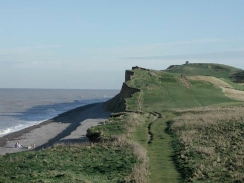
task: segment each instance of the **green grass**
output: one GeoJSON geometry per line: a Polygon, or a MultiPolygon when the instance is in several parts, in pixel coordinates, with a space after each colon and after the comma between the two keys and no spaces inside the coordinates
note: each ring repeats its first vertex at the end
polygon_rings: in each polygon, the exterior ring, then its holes
{"type": "Polygon", "coordinates": [[[169,182],[171,183],[182,182],[181,174],[177,171],[173,156],[174,156],[174,150],[172,146],[173,139],[171,135],[167,133],[167,127],[168,127],[166,122],[174,116],[169,115],[166,119],[160,118],[152,123],[151,130],[153,137],[153,138],[150,144],[149,143],[147,149],[148,153],[149,161],[151,175],[150,176],[150,182],[160,183],[161,182],[169,182]]]}
{"type": "MultiPolygon", "coordinates": [[[[101,134],[100,137],[100,142],[115,143],[113,142],[118,143],[122,145],[125,144],[129,144],[132,150],[132,154],[135,158],[137,162],[134,166],[128,179],[126,180],[129,182],[147,182],[147,176],[148,172],[147,165],[147,158],[142,147],[132,139],[133,139],[136,129],[141,128],[141,125],[147,123],[151,120],[153,115],[151,114],[146,113],[130,112],[125,112],[123,113],[119,113],[113,114],[117,117],[112,117],[105,121],[105,125],[102,126],[104,127],[99,126],[95,126],[89,129],[88,131],[89,135],[92,135],[92,133],[97,133],[101,134]],[[123,133],[119,130],[118,132],[118,129],[120,129],[123,128],[123,133]]],[[[143,137],[147,138],[147,135],[143,134],[141,134],[140,138],[143,137]]],[[[142,141],[145,139],[139,139],[142,141]]],[[[121,148],[123,149],[123,145],[121,148]]]]}
{"type": "Polygon", "coordinates": [[[136,158],[132,156],[132,150],[127,146],[122,147],[105,145],[97,145],[92,147],[88,146],[74,145],[59,145],[52,148],[49,148],[42,151],[18,153],[16,154],[8,154],[0,157],[0,170],[1,172],[0,181],[5,183],[10,182],[95,182],[123,182],[130,173],[133,166],[136,162],[136,158]]]}
{"type": "Polygon", "coordinates": [[[234,102],[235,101],[225,96],[220,88],[216,88],[213,84],[205,81],[195,81],[193,80],[189,81],[191,88],[192,89],[188,89],[185,84],[182,80],[180,74],[168,73],[163,71],[159,72],[148,71],[138,70],[134,70],[135,73],[131,80],[128,83],[129,86],[136,88],[140,88],[142,92],[135,93],[132,98],[126,99],[126,104],[127,110],[140,110],[148,112],[152,111],[156,111],[161,112],[167,109],[174,108],[184,108],[205,106],[217,104],[222,103],[234,102]]]}
{"type": "MultiPolygon", "coordinates": [[[[187,66],[180,66],[175,68],[180,68],[181,72],[177,71],[173,72],[157,71],[133,70],[134,74],[130,81],[127,82],[127,85],[133,88],[139,88],[141,92],[137,92],[130,98],[126,98],[126,111],[158,112],[163,116],[167,115],[167,111],[177,111],[177,109],[193,108],[206,106],[238,106],[243,105],[239,102],[231,99],[225,96],[220,88],[218,88],[211,83],[204,81],[199,81],[189,80],[190,89],[187,88],[181,77],[182,72],[183,70],[185,75],[209,75],[222,78],[233,86],[238,89],[242,89],[242,86],[236,85],[229,79],[232,73],[238,71],[238,69],[222,65],[210,64],[191,64],[187,66]]],[[[204,159],[202,154],[199,155],[199,150],[205,152],[205,149],[201,147],[195,147],[198,151],[190,150],[186,147],[183,157],[179,152],[180,152],[179,147],[181,147],[179,143],[181,137],[177,135],[173,137],[171,131],[166,131],[169,127],[167,121],[174,118],[174,116],[168,114],[167,119],[160,118],[152,123],[150,126],[150,131],[153,135],[152,141],[148,145],[148,135],[149,137],[148,127],[152,120],[153,119],[147,120],[139,125],[133,135],[133,139],[144,147],[147,151],[147,155],[149,159],[149,170],[150,174],[149,178],[149,182],[172,182],[195,181],[205,182],[210,181],[212,177],[215,182],[235,179],[222,178],[218,179],[218,175],[221,175],[220,170],[217,165],[212,171],[212,173],[208,173],[208,177],[201,177],[201,173],[197,172],[199,167],[203,166],[202,164],[212,158],[207,158],[207,154],[204,159]],[[177,165],[180,169],[181,174],[178,172],[176,167],[177,165]],[[176,157],[176,164],[173,162],[173,157],[176,157]],[[179,153],[175,156],[175,150],[179,153]],[[185,161],[186,155],[189,161],[185,161]],[[176,150],[174,145],[177,145],[176,150]]],[[[208,142],[211,138],[208,138],[215,132],[213,131],[202,138],[202,136],[198,136],[198,143],[208,142]]],[[[216,137],[216,139],[221,133],[226,134],[230,132],[220,130],[216,137]]],[[[176,135],[182,129],[178,129],[173,131],[176,135]]],[[[237,171],[236,180],[240,180],[238,178],[240,170],[237,171]]],[[[231,158],[232,154],[225,154],[224,156],[231,158]]],[[[199,128],[199,134],[205,130],[199,128]]],[[[204,172],[208,169],[206,164],[204,172]]],[[[216,110],[215,115],[220,114],[216,110]]],[[[207,125],[205,129],[209,129],[207,125]]]]}
{"type": "Polygon", "coordinates": [[[149,147],[148,146],[148,142],[150,138],[150,135],[148,133],[148,126],[151,122],[153,119],[152,117],[148,119],[145,119],[145,121],[139,125],[138,126],[132,136],[132,139],[137,142],[145,148],[149,147]]]}
{"type": "Polygon", "coordinates": [[[126,120],[126,115],[121,115],[122,118],[110,118],[108,121],[107,119],[104,125],[100,125],[89,128],[87,132],[90,135],[95,134],[99,134],[99,138],[102,138],[104,140],[108,140],[112,139],[113,136],[117,136],[122,134],[126,132],[126,123],[122,122],[125,120],[126,120]]]}
{"type": "Polygon", "coordinates": [[[168,182],[173,183],[182,181],[181,175],[180,175],[175,166],[174,160],[173,155],[174,157],[174,150],[172,144],[173,138],[167,131],[168,126],[166,122],[174,116],[170,112],[167,116],[161,117],[155,121],[154,120],[155,116],[150,115],[150,118],[147,119],[137,127],[135,132],[131,138],[140,144],[146,149],[149,160],[149,182],[157,183],[164,182],[168,182]],[[152,135],[152,139],[150,138],[148,129],[152,135]],[[150,124],[150,130],[148,128],[150,124]]]}
{"type": "MultiPolygon", "coordinates": [[[[128,83],[128,85],[134,88],[140,88],[141,92],[135,93],[132,98],[126,99],[126,110],[135,111],[137,110],[147,112],[156,111],[164,114],[168,109],[173,111],[178,108],[189,108],[207,106],[221,106],[240,105],[240,102],[231,99],[225,96],[221,90],[210,83],[205,81],[198,81],[190,80],[189,83],[192,89],[187,89],[184,82],[182,80],[180,74],[174,73],[151,71],[135,70],[134,75],[128,83]]],[[[148,123],[145,123],[138,128],[135,134],[135,140],[141,144],[147,151],[149,160],[150,170],[150,182],[183,182],[181,176],[177,170],[172,158],[174,155],[174,151],[172,143],[175,139],[164,131],[168,127],[166,122],[167,120],[160,119],[152,123],[151,130],[154,135],[153,138],[152,143],[148,145],[147,143],[148,134],[143,136],[146,132],[148,123]]],[[[234,72],[236,68],[226,67],[222,68],[222,66],[216,67],[210,64],[212,70],[221,69],[214,75],[220,77],[226,77],[225,80],[228,80],[233,86],[241,88],[242,87],[236,85],[226,78],[229,77],[229,72],[234,72]]],[[[177,157],[177,164],[181,169],[183,176],[187,180],[196,180],[188,178],[187,176],[189,172],[193,172],[191,168],[182,168],[182,166],[191,167],[195,165],[191,164],[180,164],[181,157],[177,157]]],[[[190,153],[189,157],[195,158],[195,162],[199,160],[199,155],[196,153],[190,153]]],[[[211,75],[205,71],[201,71],[201,75],[211,75]]],[[[219,173],[216,173],[213,177],[214,177],[219,173]]],[[[208,180],[207,178],[202,180],[208,180]]],[[[197,71],[198,75],[199,71],[197,71]]]]}

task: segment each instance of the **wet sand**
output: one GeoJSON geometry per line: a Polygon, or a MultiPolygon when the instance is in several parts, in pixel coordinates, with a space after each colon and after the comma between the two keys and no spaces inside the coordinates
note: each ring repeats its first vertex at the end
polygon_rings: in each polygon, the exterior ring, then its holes
{"type": "Polygon", "coordinates": [[[37,125],[32,126],[22,130],[12,133],[0,138],[0,155],[7,153],[14,153],[22,151],[33,150],[33,149],[38,150],[54,145],[56,143],[80,143],[88,141],[86,137],[86,130],[92,126],[102,124],[109,117],[110,113],[106,111],[102,108],[103,103],[96,103],[76,108],[67,112],[63,113],[56,117],[52,119],[46,121],[37,125]],[[14,148],[14,144],[19,141],[23,147],[21,148],[14,148]],[[28,148],[28,146],[34,145],[35,143],[35,148],[28,148]]]}

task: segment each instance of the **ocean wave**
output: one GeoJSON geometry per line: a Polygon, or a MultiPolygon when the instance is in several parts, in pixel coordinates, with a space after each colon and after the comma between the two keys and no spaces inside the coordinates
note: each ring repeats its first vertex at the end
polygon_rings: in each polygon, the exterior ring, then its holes
{"type": "Polygon", "coordinates": [[[45,121],[46,120],[41,120],[43,121],[34,121],[23,124],[18,124],[14,126],[5,128],[4,129],[0,129],[0,137],[1,137],[14,132],[19,131],[28,127],[36,125],[45,121]]]}
{"type": "Polygon", "coordinates": [[[24,128],[24,125],[20,124],[17,125],[12,127],[8,127],[4,129],[1,129],[0,132],[0,137],[13,132],[18,131],[24,128]]]}
{"type": "Polygon", "coordinates": [[[7,129],[0,130],[0,136],[6,135],[7,134],[11,132],[11,128],[5,128],[7,129]]]}

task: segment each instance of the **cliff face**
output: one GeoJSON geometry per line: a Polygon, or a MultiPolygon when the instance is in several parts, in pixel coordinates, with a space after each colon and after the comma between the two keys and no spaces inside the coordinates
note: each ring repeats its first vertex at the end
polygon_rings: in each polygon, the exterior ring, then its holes
{"type": "Polygon", "coordinates": [[[127,70],[125,73],[125,81],[122,86],[120,93],[118,94],[114,97],[108,101],[104,104],[105,109],[106,109],[113,112],[121,112],[126,111],[126,108],[125,99],[128,98],[132,97],[133,94],[140,91],[139,89],[135,88],[129,87],[126,82],[129,81],[134,74],[134,72],[132,71],[127,70]]]}
{"type": "Polygon", "coordinates": [[[129,81],[134,74],[134,72],[132,71],[126,70],[125,75],[125,82],[129,81]]]}
{"type": "MultiPolygon", "coordinates": [[[[104,104],[105,109],[110,111],[113,112],[126,112],[126,106],[125,99],[128,98],[132,97],[133,94],[140,91],[139,89],[134,88],[130,87],[124,82],[121,89],[120,93],[108,101],[104,104]]],[[[92,127],[87,130],[86,136],[89,138],[90,142],[99,142],[100,140],[104,140],[104,136],[103,136],[102,132],[96,131],[93,130],[93,127],[92,127]]],[[[127,78],[130,78],[129,77],[132,72],[127,75],[127,78]]]]}
{"type": "Polygon", "coordinates": [[[114,112],[121,112],[126,111],[126,108],[125,99],[128,98],[132,97],[133,94],[140,91],[139,89],[129,87],[126,83],[123,83],[120,93],[118,94],[114,97],[108,101],[104,104],[105,109],[114,112]]]}
{"type": "Polygon", "coordinates": [[[130,87],[125,83],[123,83],[122,88],[120,94],[121,94],[121,98],[123,99],[132,97],[133,94],[140,91],[139,89],[130,87]]]}

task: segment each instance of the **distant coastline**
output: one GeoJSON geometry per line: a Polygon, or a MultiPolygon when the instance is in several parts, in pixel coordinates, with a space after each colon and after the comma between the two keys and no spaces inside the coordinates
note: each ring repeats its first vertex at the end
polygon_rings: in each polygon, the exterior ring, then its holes
{"type": "Polygon", "coordinates": [[[60,114],[72,109],[89,104],[93,103],[104,102],[111,98],[119,92],[116,90],[89,90],[91,89],[84,90],[76,89],[78,90],[56,89],[0,89],[0,118],[1,116],[0,125],[0,137],[6,136],[6,135],[26,128],[30,126],[36,125],[50,119],[54,118],[60,114]]]}

